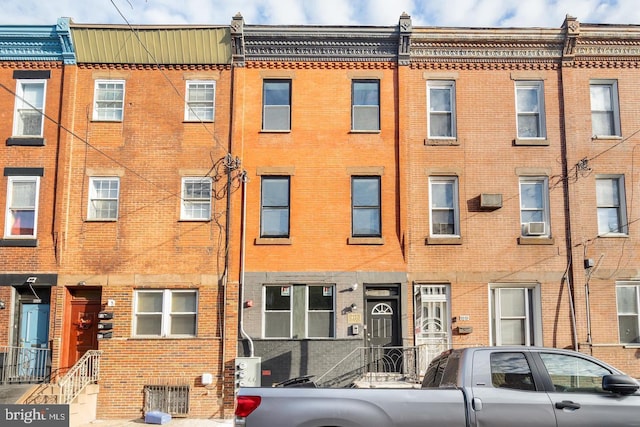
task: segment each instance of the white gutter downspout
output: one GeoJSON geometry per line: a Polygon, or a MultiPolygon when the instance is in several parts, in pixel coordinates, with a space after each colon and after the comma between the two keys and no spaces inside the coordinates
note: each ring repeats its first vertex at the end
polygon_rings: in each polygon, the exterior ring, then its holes
{"type": "Polygon", "coordinates": [[[239,327],[242,337],[246,338],[249,344],[250,357],[254,357],[254,344],[251,338],[244,329],[244,296],[245,274],[246,244],[246,208],[247,204],[246,199],[246,189],[248,180],[246,171],[243,171],[241,176],[242,184],[242,209],[241,252],[240,281],[239,285],[240,291],[239,296],[240,312],[239,327]]]}

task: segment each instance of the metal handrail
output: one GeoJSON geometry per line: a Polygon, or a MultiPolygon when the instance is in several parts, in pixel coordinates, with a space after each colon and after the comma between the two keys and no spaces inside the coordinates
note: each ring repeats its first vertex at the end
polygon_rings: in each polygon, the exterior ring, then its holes
{"type": "Polygon", "coordinates": [[[0,346],[0,383],[4,384],[19,383],[40,383],[47,380],[50,373],[50,366],[49,362],[50,350],[49,348],[5,346],[0,346]]]}
{"type": "Polygon", "coordinates": [[[70,404],[86,386],[98,382],[100,375],[100,362],[101,350],[88,350],[76,363],[58,382],[59,392],[58,403],[63,404],[70,404]]]}

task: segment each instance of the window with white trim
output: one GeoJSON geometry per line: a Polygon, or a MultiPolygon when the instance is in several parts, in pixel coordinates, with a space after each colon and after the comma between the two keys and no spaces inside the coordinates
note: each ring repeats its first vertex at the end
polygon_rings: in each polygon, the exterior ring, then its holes
{"type": "Polygon", "coordinates": [[[502,346],[509,345],[539,345],[541,338],[541,318],[539,289],[535,286],[510,286],[493,286],[490,290],[491,323],[492,345],[502,346]]]}
{"type": "Polygon", "coordinates": [[[94,91],[94,103],[93,120],[100,121],[123,121],[123,116],[125,89],[125,80],[96,80],[94,91]]]}
{"type": "Polygon", "coordinates": [[[119,191],[119,177],[89,177],[89,198],[87,219],[92,220],[116,220],[118,217],[119,191]]]}
{"type": "Polygon", "coordinates": [[[157,290],[136,290],[134,297],[134,336],[141,337],[196,337],[197,329],[198,297],[198,292],[194,290],[178,290],[161,289],[157,290]]]}
{"type": "Polygon", "coordinates": [[[212,181],[210,177],[182,177],[181,206],[181,220],[192,221],[207,221],[211,219],[211,208],[212,186],[212,181]]]}
{"type": "Polygon", "coordinates": [[[41,137],[43,133],[45,106],[46,80],[34,79],[17,80],[16,96],[14,116],[13,135],[21,137],[41,137]]]}
{"type": "Polygon", "coordinates": [[[215,115],[215,81],[199,80],[186,81],[185,121],[194,121],[213,122],[215,115]]]}
{"type": "Polygon", "coordinates": [[[640,301],[640,283],[627,282],[617,283],[616,289],[617,301],[617,310],[619,329],[619,337],[620,343],[635,344],[640,344],[640,317],[639,313],[640,301]]]}
{"type": "Polygon", "coordinates": [[[550,236],[549,205],[548,177],[520,177],[520,200],[521,222],[521,230],[522,236],[550,236]]]}
{"type": "Polygon", "coordinates": [[[40,177],[36,176],[9,176],[8,179],[4,237],[13,239],[20,238],[35,238],[37,233],[38,204],[40,177]]]}
{"type": "Polygon", "coordinates": [[[455,82],[444,80],[432,80],[427,82],[428,136],[430,138],[456,138],[455,95],[455,82]]]}
{"type": "Polygon", "coordinates": [[[290,197],[290,176],[263,176],[261,180],[261,227],[260,236],[264,238],[285,238],[289,237],[290,197]]]}
{"type": "Polygon", "coordinates": [[[264,338],[290,338],[294,339],[317,338],[335,338],[335,286],[331,285],[265,285],[263,289],[264,312],[263,333],[264,338]]]}
{"type": "Polygon", "coordinates": [[[352,130],[357,131],[380,131],[380,84],[379,80],[352,80],[352,130]]]}
{"type": "Polygon", "coordinates": [[[446,236],[447,237],[460,235],[459,218],[458,189],[458,181],[457,177],[447,176],[433,176],[429,178],[429,189],[431,236],[438,237],[446,236]]]}
{"type": "Polygon", "coordinates": [[[289,131],[291,128],[291,80],[287,79],[268,79],[263,81],[263,113],[262,130],[267,131],[289,131]]]}
{"type": "Polygon", "coordinates": [[[594,81],[590,82],[590,97],[591,105],[592,133],[594,137],[621,136],[617,81],[611,81],[606,80],[602,81],[594,81]]]}
{"type": "Polygon", "coordinates": [[[517,131],[518,138],[524,139],[529,138],[546,138],[543,81],[516,81],[515,85],[516,95],[517,131]]]}
{"type": "Polygon", "coordinates": [[[596,177],[596,194],[598,225],[598,235],[627,234],[628,230],[626,211],[624,184],[624,177],[619,175],[613,175],[611,176],[604,175],[596,177]]]}

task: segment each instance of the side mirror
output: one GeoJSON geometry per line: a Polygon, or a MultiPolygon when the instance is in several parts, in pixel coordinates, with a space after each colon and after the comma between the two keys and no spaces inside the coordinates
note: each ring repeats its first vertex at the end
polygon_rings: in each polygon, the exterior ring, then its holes
{"type": "Polygon", "coordinates": [[[603,377],[602,386],[603,390],[612,392],[614,393],[626,395],[635,393],[640,387],[640,385],[637,381],[630,377],[625,375],[607,375],[603,377]]]}

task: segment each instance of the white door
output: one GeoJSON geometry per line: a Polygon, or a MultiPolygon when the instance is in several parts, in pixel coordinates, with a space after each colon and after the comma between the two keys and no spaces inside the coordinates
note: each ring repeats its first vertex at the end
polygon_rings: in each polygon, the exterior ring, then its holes
{"type": "Polygon", "coordinates": [[[419,363],[421,376],[425,373],[429,363],[432,359],[450,347],[450,335],[449,292],[447,285],[417,285],[414,289],[415,337],[415,342],[420,348],[421,359],[419,363]]]}

